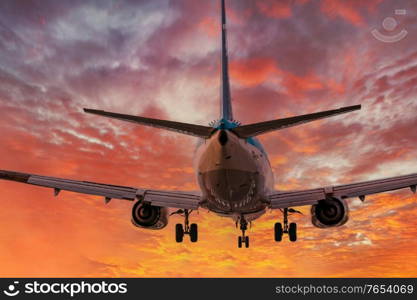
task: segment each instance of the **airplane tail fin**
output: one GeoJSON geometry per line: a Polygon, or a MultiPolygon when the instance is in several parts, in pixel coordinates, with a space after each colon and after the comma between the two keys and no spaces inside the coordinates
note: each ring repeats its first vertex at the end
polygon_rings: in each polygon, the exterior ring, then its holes
{"type": "Polygon", "coordinates": [[[221,72],[221,92],[220,96],[221,118],[227,120],[233,120],[233,116],[231,100],[230,85],[229,79],[228,64],[227,38],[226,33],[226,18],[225,1],[221,0],[221,72]]]}
{"type": "Polygon", "coordinates": [[[245,125],[237,127],[232,129],[240,138],[247,138],[255,136],[272,131],[286,128],[302,124],[316,120],[325,118],[361,109],[361,105],[355,105],[353,106],[345,107],[333,110],[324,111],[310,114],[301,115],[293,117],[285,118],[245,125]]]}
{"type": "Polygon", "coordinates": [[[179,122],[157,119],[141,117],[104,111],[84,108],[84,112],[121,120],[135,123],[147,126],[159,128],[202,138],[209,138],[212,133],[215,129],[211,127],[205,126],[179,122]]]}

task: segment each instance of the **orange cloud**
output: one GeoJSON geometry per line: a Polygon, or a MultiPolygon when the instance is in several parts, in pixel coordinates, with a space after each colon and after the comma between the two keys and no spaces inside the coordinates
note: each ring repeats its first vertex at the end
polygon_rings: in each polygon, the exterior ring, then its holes
{"type": "Polygon", "coordinates": [[[256,4],[259,11],[263,14],[269,17],[274,18],[288,18],[292,16],[292,10],[294,5],[304,4],[310,1],[308,0],[286,0],[278,1],[268,0],[265,0],[261,1],[257,1],[256,4]]]}
{"type": "Polygon", "coordinates": [[[321,8],[324,13],[328,16],[333,17],[340,17],[344,19],[354,25],[358,26],[362,26],[364,23],[363,19],[352,1],[341,1],[323,0],[321,3],[321,8]]]}
{"type": "Polygon", "coordinates": [[[274,155],[270,160],[272,166],[281,165],[287,163],[288,159],[286,156],[278,154],[279,155],[274,155]]]}
{"type": "Polygon", "coordinates": [[[309,91],[321,89],[325,88],[325,85],[318,76],[312,74],[305,76],[297,76],[293,74],[288,72],[283,75],[283,84],[285,87],[288,94],[292,96],[301,96],[304,92],[309,91]]]}
{"type": "Polygon", "coordinates": [[[265,1],[259,2],[259,1],[256,3],[258,8],[261,12],[267,16],[275,18],[287,18],[291,16],[292,14],[292,10],[290,5],[284,1],[284,2],[269,1],[265,1]]]}
{"type": "Polygon", "coordinates": [[[364,19],[360,12],[360,8],[364,8],[371,12],[375,10],[376,6],[383,0],[366,1],[354,0],[321,0],[321,9],[324,14],[332,18],[339,17],[343,19],[356,26],[362,26],[365,24],[364,19]]]}
{"type": "Polygon", "coordinates": [[[252,85],[256,85],[262,83],[268,79],[268,77],[279,72],[279,71],[274,60],[266,58],[251,58],[246,60],[236,61],[230,61],[230,73],[232,78],[238,81],[243,84],[251,86],[252,85]]]}
{"type": "Polygon", "coordinates": [[[333,79],[322,78],[314,74],[309,74],[302,76],[296,75],[290,72],[280,69],[277,64],[273,59],[257,57],[231,61],[230,66],[230,73],[233,80],[238,82],[243,85],[250,87],[265,83],[265,82],[269,81],[273,83],[282,90],[283,93],[286,93],[290,96],[296,98],[302,97],[306,92],[323,89],[327,89],[332,92],[340,94],[344,93],[344,86],[333,79]]]}
{"type": "Polygon", "coordinates": [[[207,18],[203,18],[198,25],[201,30],[211,37],[217,37],[219,36],[220,28],[218,20],[215,19],[210,17],[205,17],[207,18]]]}

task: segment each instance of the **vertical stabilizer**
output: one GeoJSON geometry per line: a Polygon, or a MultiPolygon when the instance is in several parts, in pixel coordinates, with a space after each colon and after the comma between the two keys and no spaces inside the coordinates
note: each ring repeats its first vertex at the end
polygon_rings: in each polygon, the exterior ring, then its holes
{"type": "Polygon", "coordinates": [[[221,51],[221,66],[222,72],[221,77],[221,93],[220,97],[221,105],[221,118],[228,120],[232,120],[233,118],[230,90],[228,67],[227,41],[226,34],[226,19],[225,0],[221,0],[221,44],[222,42],[221,51]]]}

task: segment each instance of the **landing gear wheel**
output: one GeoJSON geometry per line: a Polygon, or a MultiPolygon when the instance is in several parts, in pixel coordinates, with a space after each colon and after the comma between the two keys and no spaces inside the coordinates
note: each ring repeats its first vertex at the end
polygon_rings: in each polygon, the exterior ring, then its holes
{"type": "MultiPolygon", "coordinates": [[[[243,215],[241,216],[240,216],[239,220],[238,220],[240,224],[240,230],[242,231],[242,235],[238,237],[238,247],[241,248],[242,248],[242,244],[244,243],[246,248],[250,247],[249,246],[249,237],[245,235],[245,233],[247,229],[248,222],[245,219],[243,215]]],[[[237,223],[236,224],[237,226],[237,223]]]]}
{"type": "Polygon", "coordinates": [[[245,247],[248,248],[249,248],[249,237],[247,236],[245,236],[245,247]]]}
{"type": "Polygon", "coordinates": [[[181,243],[183,240],[184,234],[184,230],[182,224],[176,224],[175,229],[176,242],[179,243],[181,243]]]}
{"type": "Polygon", "coordinates": [[[289,233],[289,239],[291,242],[295,242],[297,239],[297,227],[296,223],[290,223],[289,226],[288,235],[289,233]]]}
{"type": "Polygon", "coordinates": [[[191,242],[197,242],[198,238],[198,229],[197,224],[194,223],[190,225],[190,231],[189,229],[190,238],[191,242]]]}
{"type": "Polygon", "coordinates": [[[282,241],[283,232],[283,228],[281,223],[275,223],[274,229],[274,233],[275,241],[280,242],[278,241],[282,241]]]}
{"type": "Polygon", "coordinates": [[[190,236],[190,239],[192,243],[197,242],[198,238],[198,228],[197,224],[194,223],[190,225],[189,222],[189,216],[192,211],[193,210],[187,209],[180,209],[175,212],[171,213],[170,216],[176,214],[178,214],[184,217],[184,225],[180,224],[176,224],[175,229],[176,242],[179,243],[183,242],[184,235],[186,234],[190,236]]]}
{"type": "Polygon", "coordinates": [[[274,230],[274,237],[276,242],[281,241],[284,234],[288,234],[290,242],[295,242],[297,239],[297,227],[296,223],[288,223],[288,218],[289,214],[295,213],[299,213],[301,214],[302,213],[291,208],[285,208],[280,211],[283,213],[283,224],[278,222],[279,223],[275,223],[274,230]]]}

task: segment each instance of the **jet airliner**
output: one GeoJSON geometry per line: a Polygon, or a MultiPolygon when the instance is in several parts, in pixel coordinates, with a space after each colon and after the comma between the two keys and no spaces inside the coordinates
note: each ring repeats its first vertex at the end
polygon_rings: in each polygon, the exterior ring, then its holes
{"type": "Polygon", "coordinates": [[[102,196],[106,204],[113,199],[133,200],[131,219],[135,226],[147,229],[161,229],[166,226],[170,215],[178,214],[184,217],[184,223],[175,225],[175,241],[181,243],[185,235],[189,235],[191,242],[198,241],[198,225],[189,221],[191,212],[201,208],[214,212],[220,216],[232,218],[240,228],[241,233],[238,237],[238,248],[249,247],[249,238],[246,234],[248,223],[260,217],[269,209],[276,209],[282,211],[283,221],[274,224],[273,239],[279,243],[286,234],[291,242],[297,241],[297,225],[293,222],[289,223],[289,215],[299,212],[294,207],[311,206],[311,219],[314,226],[321,228],[340,226],[348,221],[348,208],[347,199],[357,197],[363,201],[366,195],[406,188],[410,188],[415,194],[417,182],[417,174],[413,174],[370,181],[311,189],[291,191],[274,190],[274,181],[270,163],[266,152],[256,137],[262,134],[306,123],[312,121],[359,110],[361,106],[357,105],[280,119],[244,125],[236,121],[233,116],[228,67],[228,56],[226,36],[226,16],[225,1],[221,0],[221,76],[220,115],[219,119],[205,126],[110,112],[92,109],[83,109],[87,113],[112,118],[193,136],[199,139],[195,155],[194,165],[197,179],[200,188],[199,192],[154,190],[143,187],[129,187],[59,178],[12,171],[0,170],[0,179],[9,180],[51,188],[56,196],[63,190],[93,195],[102,196]],[[171,214],[168,209],[174,209],[171,214]]]}

